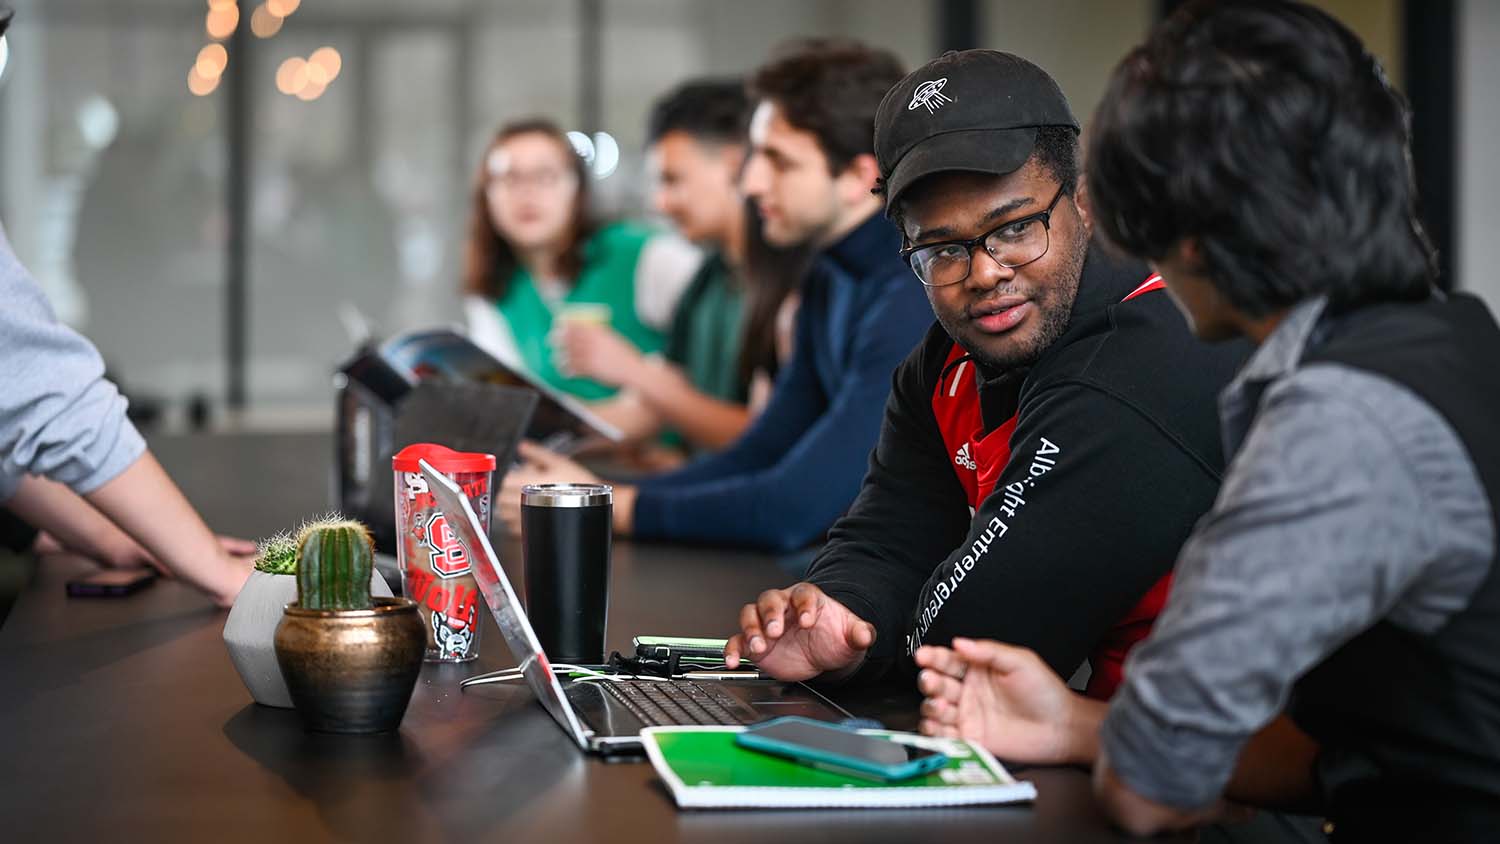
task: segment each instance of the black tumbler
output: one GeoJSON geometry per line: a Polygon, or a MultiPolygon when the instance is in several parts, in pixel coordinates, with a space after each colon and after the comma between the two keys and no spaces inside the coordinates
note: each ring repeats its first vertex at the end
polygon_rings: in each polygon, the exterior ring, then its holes
{"type": "Polygon", "coordinates": [[[612,487],[600,484],[541,484],[523,486],[521,504],[522,546],[525,575],[526,610],[536,634],[550,661],[583,665],[603,663],[607,617],[612,526],[612,487]]]}

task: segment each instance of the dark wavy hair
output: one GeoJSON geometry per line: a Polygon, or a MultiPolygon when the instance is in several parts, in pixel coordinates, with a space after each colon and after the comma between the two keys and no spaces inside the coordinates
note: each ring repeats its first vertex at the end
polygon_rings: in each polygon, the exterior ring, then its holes
{"type": "Polygon", "coordinates": [[[647,121],[647,144],[654,144],[671,131],[681,131],[701,142],[716,144],[744,144],[750,108],[744,80],[738,77],[719,77],[688,80],[658,99],[653,106],[647,121]]]}
{"type": "Polygon", "coordinates": [[[833,174],[841,173],[859,154],[873,154],[874,118],[884,95],[906,75],[901,61],[893,53],[849,39],[819,38],[791,41],[779,46],[768,63],[759,68],[749,80],[750,97],[775,103],[786,120],[794,127],[814,134],[833,174]]]}
{"type": "MultiPolygon", "coordinates": [[[[744,284],[742,342],[735,369],[739,386],[747,389],[757,371],[764,371],[774,379],[780,364],[776,356],[776,318],[785,299],[798,287],[811,259],[811,248],[805,244],[782,248],[771,244],[763,236],[763,223],[753,201],[744,202],[745,258],[738,272],[744,284]]],[[[750,105],[745,79],[733,77],[691,79],[657,100],[648,119],[647,143],[654,144],[671,131],[682,131],[704,144],[745,144],[750,105]]]]}
{"type": "Polygon", "coordinates": [[[1264,0],[1188,3],[1161,24],[1117,66],[1092,123],[1086,168],[1096,227],[1123,252],[1158,260],[1185,238],[1197,241],[1206,277],[1232,306],[1251,317],[1264,316],[1323,293],[1337,311],[1370,301],[1426,299],[1436,277],[1435,254],[1418,221],[1407,106],[1357,37],[1328,14],[1302,3],[1264,0]]]}
{"type": "Polygon", "coordinates": [[[758,369],[774,379],[782,362],[777,359],[776,321],[785,300],[798,289],[812,262],[816,249],[808,242],[785,247],[773,245],[764,238],[763,221],[754,202],[747,199],[745,203],[745,224],[746,232],[744,264],[740,271],[745,284],[743,312],[742,344],[737,363],[737,377],[741,386],[748,386],[758,369]]]}
{"type": "Polygon", "coordinates": [[[499,130],[481,158],[472,190],[471,209],[463,279],[463,292],[497,301],[505,295],[508,283],[518,267],[518,259],[513,248],[495,228],[488,210],[486,188],[489,178],[487,162],[494,149],[509,139],[526,134],[539,134],[552,139],[563,151],[574,170],[577,186],[571,223],[570,245],[559,261],[559,269],[565,279],[573,280],[582,267],[584,247],[599,224],[590,214],[590,176],[587,164],[577,153],[565,134],[554,122],[540,118],[530,118],[506,124],[499,130]]]}

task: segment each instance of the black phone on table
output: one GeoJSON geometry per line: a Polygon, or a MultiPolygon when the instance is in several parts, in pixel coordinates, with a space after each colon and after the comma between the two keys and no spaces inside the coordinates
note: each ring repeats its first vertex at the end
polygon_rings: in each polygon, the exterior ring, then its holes
{"type": "Polygon", "coordinates": [[[87,576],[68,581],[66,587],[68,595],[74,597],[121,597],[130,595],[148,586],[155,581],[157,574],[154,570],[147,568],[139,569],[115,569],[103,570],[87,576]]]}

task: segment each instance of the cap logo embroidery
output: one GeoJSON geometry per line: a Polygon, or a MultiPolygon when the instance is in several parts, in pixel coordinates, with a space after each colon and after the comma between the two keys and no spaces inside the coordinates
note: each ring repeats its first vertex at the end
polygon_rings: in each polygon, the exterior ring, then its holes
{"type": "Polygon", "coordinates": [[[953,98],[947,96],[941,92],[948,81],[947,77],[925,82],[917,87],[913,94],[912,100],[908,107],[909,112],[920,106],[925,108],[930,115],[947,103],[954,102],[953,98]]]}

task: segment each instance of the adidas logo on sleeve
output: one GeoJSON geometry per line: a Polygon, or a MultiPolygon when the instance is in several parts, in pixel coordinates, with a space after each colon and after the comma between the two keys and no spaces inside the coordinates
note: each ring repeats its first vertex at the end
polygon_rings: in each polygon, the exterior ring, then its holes
{"type": "Polygon", "coordinates": [[[977,465],[970,455],[970,445],[966,442],[957,451],[954,456],[954,460],[955,464],[972,471],[977,469],[977,465]]]}

